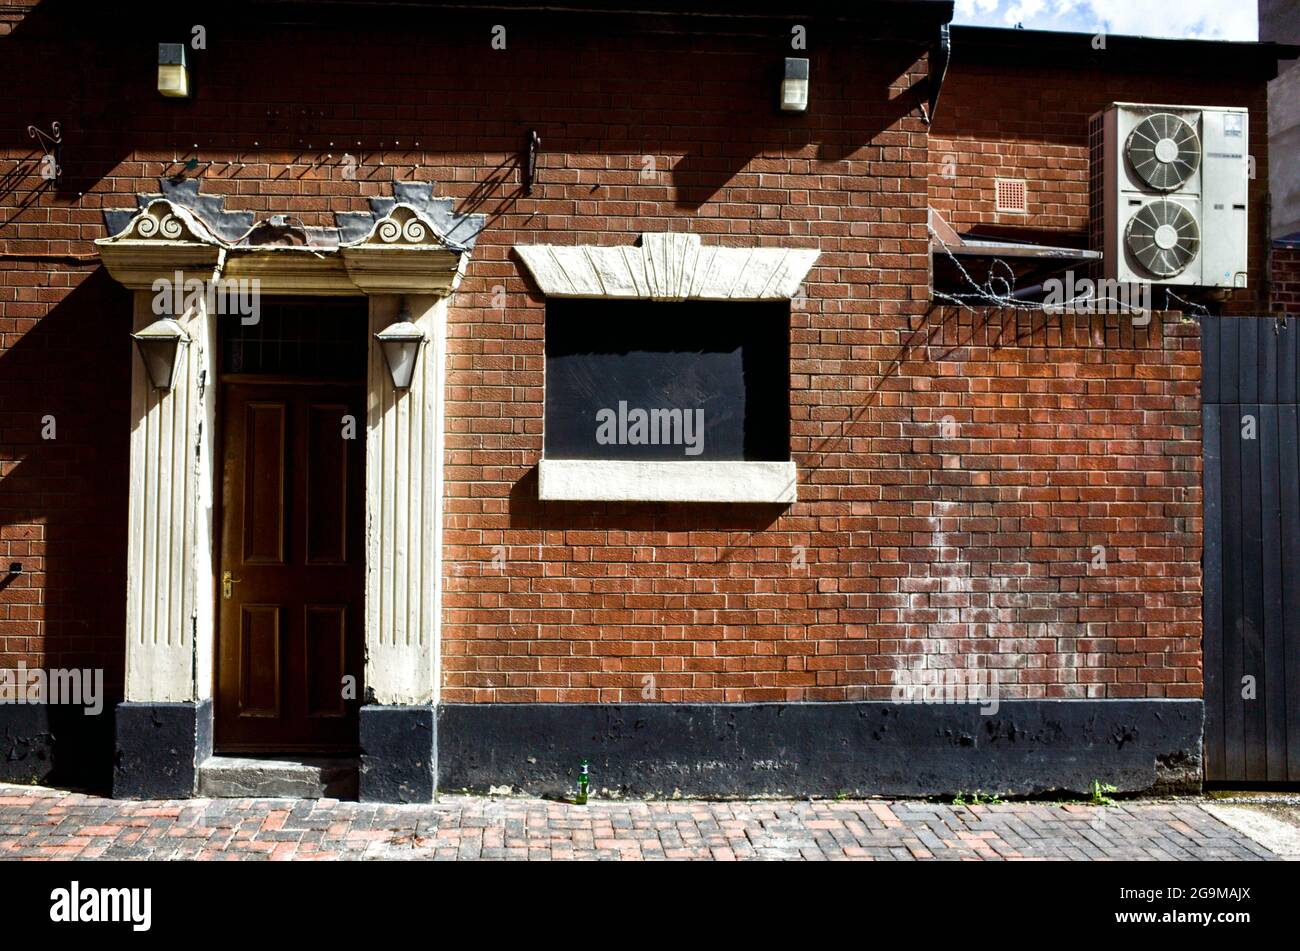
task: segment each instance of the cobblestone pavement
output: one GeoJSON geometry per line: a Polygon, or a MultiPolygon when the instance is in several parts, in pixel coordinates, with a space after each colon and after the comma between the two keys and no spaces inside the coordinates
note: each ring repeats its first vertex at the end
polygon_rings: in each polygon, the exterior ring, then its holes
{"type": "Polygon", "coordinates": [[[308,859],[840,859],[925,860],[1272,859],[1274,854],[1207,813],[1197,800],[1129,801],[1106,807],[1036,803],[960,806],[907,801],[596,802],[583,806],[537,800],[445,796],[435,805],[398,806],[319,800],[209,800],[130,802],[44,788],[0,785],[0,860],[69,858],[265,860],[308,859]]]}

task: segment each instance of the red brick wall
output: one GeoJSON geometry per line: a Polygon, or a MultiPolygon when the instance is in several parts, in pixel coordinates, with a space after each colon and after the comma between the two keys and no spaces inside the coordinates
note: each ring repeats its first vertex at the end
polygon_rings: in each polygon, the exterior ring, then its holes
{"type": "Polygon", "coordinates": [[[542,134],[546,147],[578,151],[562,160],[545,158],[537,200],[513,207],[482,236],[470,276],[452,305],[446,555],[449,565],[444,634],[444,699],[460,701],[743,701],[844,698],[866,681],[864,633],[849,629],[851,596],[865,586],[846,552],[851,509],[870,498],[859,458],[829,447],[857,412],[880,364],[867,348],[890,339],[925,303],[928,261],[925,231],[925,129],[905,90],[923,73],[895,49],[867,57],[843,51],[813,57],[810,132],[747,93],[769,56],[736,49],[723,57],[684,51],[662,39],[596,55],[597,69],[613,70],[627,109],[587,112],[581,125],[592,146],[542,134]],[[542,453],[544,301],[523,277],[509,247],[526,242],[626,244],[646,230],[695,230],[711,242],[818,247],[823,253],[791,318],[792,451],[806,478],[802,502],[784,512],[765,507],[538,503],[535,466],[542,453]],[[660,176],[648,182],[639,175],[643,155],[654,155],[660,176]],[[794,546],[805,546],[808,570],[791,570],[794,546]],[[491,309],[492,288],[506,287],[506,310],[491,309]],[[664,85],[646,78],[661,74],[695,78],[664,85]],[[491,566],[495,545],[506,549],[503,569],[491,566]]]}
{"type": "MultiPolygon", "coordinates": [[[[0,46],[19,82],[1,91],[0,226],[0,523],[7,552],[24,556],[31,572],[0,594],[2,663],[88,646],[120,667],[127,451],[128,299],[99,272],[34,255],[91,254],[104,207],[124,207],[198,150],[203,191],[227,196],[228,208],[296,214],[308,224],[331,223],[333,211],[359,210],[393,178],[435,180],[460,209],[490,216],[449,316],[444,699],[463,701],[746,701],[888,697],[888,669],[973,663],[1005,669],[1003,696],[1199,696],[1198,354],[1194,324],[1120,330],[928,312],[926,206],[935,161],[915,105],[924,66],[897,43],[867,54],[837,39],[812,49],[812,110],[802,118],[772,112],[782,40],[509,32],[508,51],[490,52],[486,22],[458,30],[369,33],[268,29],[234,39],[209,25],[209,49],[195,59],[196,100],[163,102],[152,89],[153,37],[47,36],[23,23],[0,46]],[[791,507],[539,504],[535,468],[542,451],[544,303],[510,251],[516,243],[628,243],[644,230],[697,230],[707,242],[818,247],[823,253],[791,315],[792,452],[800,472],[800,501],[791,507]],[[15,131],[56,117],[68,130],[65,185],[41,188],[31,143],[15,131]],[[518,193],[517,151],[528,127],[542,134],[539,181],[530,197],[518,193]],[[312,161],[347,151],[364,158],[355,182],[312,161]],[[39,443],[39,418],[51,405],[59,420],[58,446],[39,443]],[[1107,570],[1089,569],[1096,544],[1107,546],[1107,570]],[[934,441],[950,414],[954,438],[934,441]],[[505,287],[505,309],[492,306],[495,287],[505,287]]],[[[960,81],[939,108],[959,116],[960,81]]]]}
{"type": "Polygon", "coordinates": [[[1300,248],[1294,247],[1273,246],[1272,251],[1270,296],[1271,300],[1271,312],[1278,315],[1300,316],[1300,248]]]}
{"type": "Polygon", "coordinates": [[[1230,312],[1259,313],[1264,310],[1262,291],[1267,240],[1267,97],[1265,84],[1237,80],[1212,72],[1191,79],[1157,68],[1148,73],[1080,68],[1065,62],[1056,68],[1002,62],[955,64],[944,86],[931,134],[930,203],[958,232],[984,225],[1060,232],[1081,247],[1088,247],[1089,195],[1089,118],[1115,101],[1247,107],[1250,111],[1250,150],[1256,161],[1256,176],[1250,188],[1249,290],[1231,292],[1230,312]],[[994,179],[1025,179],[1028,184],[1028,214],[998,213],[995,206],[994,179]]]}
{"type": "Polygon", "coordinates": [[[889,669],[978,665],[999,669],[1003,697],[1199,697],[1199,348],[1195,324],[1153,325],[1149,332],[1055,321],[949,312],[910,319],[871,314],[839,324],[814,315],[796,364],[795,456],[801,472],[801,502],[769,525],[769,514],[684,515],[674,508],[512,504],[500,519],[520,522],[517,530],[481,532],[463,552],[479,561],[452,597],[450,639],[446,696],[460,700],[636,700],[651,673],[657,699],[702,701],[889,698],[889,669]],[[508,544],[510,561],[499,575],[484,570],[489,544],[508,544]],[[1106,546],[1106,569],[1091,568],[1097,544],[1106,546]],[[935,439],[951,415],[954,438],[935,439]],[[791,564],[803,545],[806,570],[791,564]]]}

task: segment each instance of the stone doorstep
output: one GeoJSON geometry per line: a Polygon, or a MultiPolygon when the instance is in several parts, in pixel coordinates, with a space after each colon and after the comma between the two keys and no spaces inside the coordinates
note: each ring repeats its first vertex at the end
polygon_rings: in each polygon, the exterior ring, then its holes
{"type": "Polygon", "coordinates": [[[198,795],[203,798],[272,798],[357,800],[359,759],[355,757],[297,757],[217,756],[209,757],[200,767],[198,795]]]}

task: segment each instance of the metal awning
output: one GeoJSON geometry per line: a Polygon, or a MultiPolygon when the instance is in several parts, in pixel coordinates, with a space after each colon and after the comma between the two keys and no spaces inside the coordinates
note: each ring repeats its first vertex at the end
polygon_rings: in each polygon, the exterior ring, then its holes
{"type": "Polygon", "coordinates": [[[1073,248],[1041,245],[1029,243],[962,237],[959,244],[954,245],[932,240],[931,245],[932,252],[946,250],[959,257],[992,257],[1070,261],[1097,261],[1102,259],[1102,252],[1073,248]]]}
{"type": "Polygon", "coordinates": [[[991,257],[1030,260],[1091,262],[1101,260],[1102,252],[1061,246],[1045,245],[1032,242],[980,237],[958,233],[944,218],[940,213],[930,207],[928,220],[931,253],[950,253],[957,257],[991,257]]]}

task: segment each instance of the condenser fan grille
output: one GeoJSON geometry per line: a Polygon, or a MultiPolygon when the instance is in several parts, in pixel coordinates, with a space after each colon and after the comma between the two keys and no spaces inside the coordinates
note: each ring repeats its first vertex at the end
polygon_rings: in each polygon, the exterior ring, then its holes
{"type": "Polygon", "coordinates": [[[1194,217],[1188,209],[1177,202],[1163,199],[1149,202],[1130,219],[1127,228],[1127,245],[1134,258],[1152,275],[1162,278],[1172,277],[1182,272],[1196,255],[1199,245],[1199,229],[1194,217]]]}
{"type": "Polygon", "coordinates": [[[1178,116],[1168,113],[1157,113],[1142,120],[1130,133],[1126,148],[1129,161],[1137,175],[1150,187],[1164,191],[1172,190],[1184,183],[1198,169],[1201,147],[1199,138],[1193,126],[1178,116]]]}

